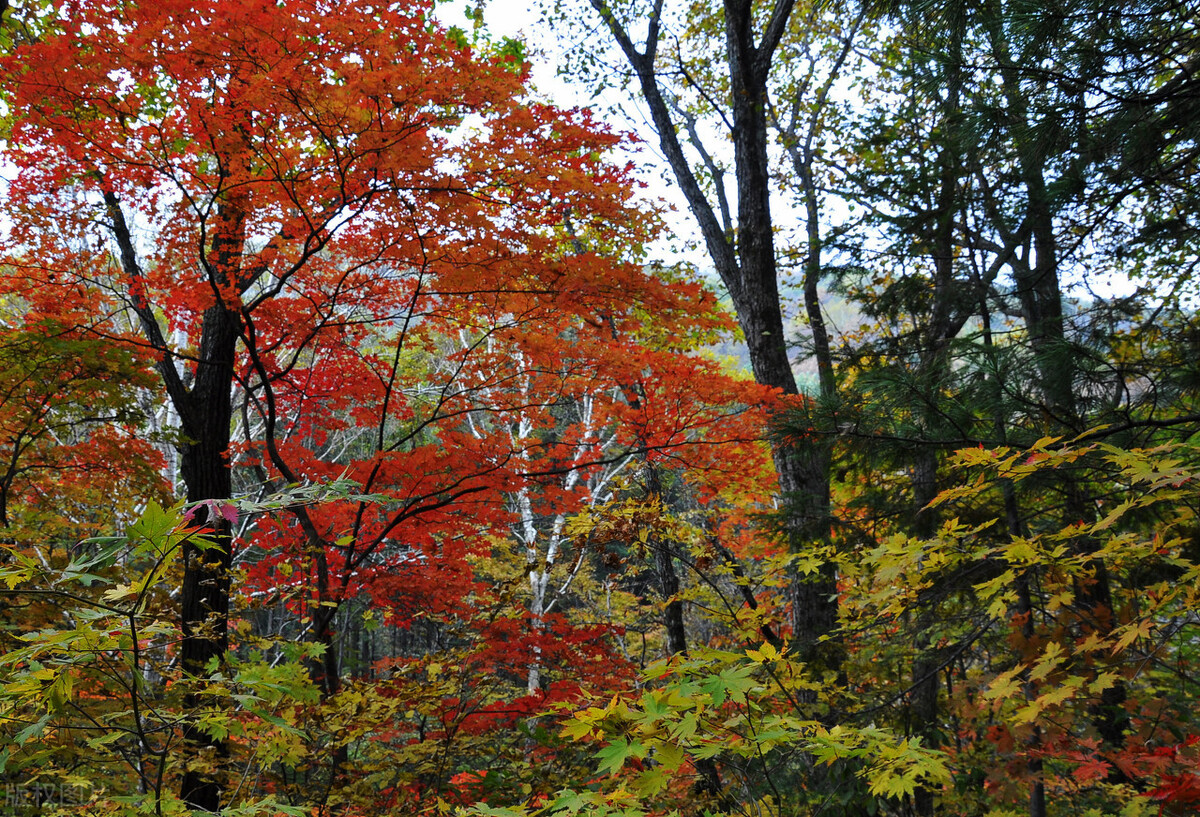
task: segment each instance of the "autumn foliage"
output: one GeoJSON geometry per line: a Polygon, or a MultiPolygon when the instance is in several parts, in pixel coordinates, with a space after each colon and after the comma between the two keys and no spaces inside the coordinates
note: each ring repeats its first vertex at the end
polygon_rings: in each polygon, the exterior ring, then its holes
{"type": "MultiPolygon", "coordinates": [[[[838,185],[872,177],[845,199],[873,201],[836,276],[851,318],[819,364],[819,395],[799,393],[778,295],[747,272],[792,254],[820,279],[820,237],[770,257],[771,222],[728,213],[708,246],[766,251],[721,266],[733,310],[687,266],[651,262],[661,214],[638,193],[635,137],[534,94],[523,44],[459,28],[446,26],[432,2],[66,0],[7,10],[2,20],[4,206],[0,258],[0,771],[20,786],[54,786],[62,813],[633,815],[684,814],[1185,814],[1200,804],[1195,671],[1200,578],[1196,509],[1194,314],[1164,299],[1155,328],[1131,297],[1092,322],[1064,309],[1057,269],[1037,279],[1029,261],[1121,201],[1034,202],[1036,163],[1025,162],[1014,185],[994,144],[939,139],[968,119],[939,96],[928,128],[909,110],[888,137],[944,175],[932,182],[868,140],[839,146],[838,185]],[[713,350],[754,328],[749,372],[713,350]],[[969,180],[982,188],[958,210],[946,203],[969,180]],[[944,210],[897,216],[901,204],[928,200],[944,210]]],[[[716,18],[698,9],[677,40],[682,92],[668,103],[692,128],[729,94],[699,48],[716,18]]],[[[813,115],[861,125],[876,102],[933,86],[903,78],[904,26],[879,21],[876,69],[861,74],[863,108],[813,115]]],[[[803,98],[798,32],[780,28],[789,70],[755,81],[803,98]]],[[[998,60],[998,29],[977,24],[955,46],[998,60]]],[[[1017,68],[978,91],[995,116],[1017,68]]],[[[994,125],[1019,159],[1027,131],[994,125]]],[[[723,184],[721,159],[701,155],[714,192],[723,184]]],[[[780,130],[744,100],[737,115],[780,130]]],[[[794,158],[795,128],[777,143],[794,158]]]]}
{"type": "MultiPolygon", "coordinates": [[[[569,515],[636,490],[643,470],[668,467],[706,501],[762,470],[758,407],[766,395],[688,352],[729,325],[712,294],[692,282],[657,278],[637,257],[656,224],[653,212],[633,205],[630,171],[608,157],[625,138],[599,127],[587,112],[559,110],[525,95],[526,67],[515,44],[475,41],[438,25],[428,5],[381,7],[361,3],[117,4],[84,2],[41,18],[41,35],[5,56],[14,179],[9,187],[8,282],[33,312],[75,302],[71,333],[96,346],[92,361],[129,360],[97,376],[118,394],[169,407],[161,441],[177,444],[182,484],[208,539],[182,535],[159,566],[183,584],[183,637],[173,699],[182,716],[148,739],[139,720],[105,727],[128,732],[127,759],[156,804],[177,784],[183,801],[199,809],[236,805],[234,769],[258,767],[263,789],[299,803],[342,808],[362,785],[386,793],[380,807],[420,807],[439,797],[497,729],[511,730],[585,688],[624,688],[635,675],[615,648],[621,620],[585,614],[580,601],[599,588],[583,568],[600,544],[563,533],[569,515]],[[320,706],[288,705],[274,755],[261,756],[248,738],[261,711],[246,716],[210,685],[256,672],[245,656],[283,656],[279,640],[312,642],[292,656],[322,695],[320,706]],[[543,582],[526,601],[513,588],[540,562],[543,582]],[[538,554],[538,527],[548,520],[555,553],[538,554]],[[342,493],[297,495],[300,486],[353,485],[342,493]],[[504,545],[519,528],[525,545],[513,554],[504,545]],[[395,780],[378,777],[399,762],[395,780]]],[[[124,451],[90,450],[73,455],[153,475],[159,459],[134,436],[124,451]]],[[[132,639],[153,659],[155,684],[171,683],[174,643],[132,639]]],[[[105,700],[145,694],[128,676],[105,700]]],[[[124,783],[96,780],[96,796],[117,796],[124,783]]],[[[36,536],[27,544],[60,566],[50,543],[36,536]]],[[[25,469],[43,467],[32,451],[13,450],[25,469]]],[[[75,400],[99,402],[67,381],[61,387],[75,400]]],[[[114,433],[101,417],[92,445],[114,433]]],[[[43,434],[44,420],[12,415],[43,434]]],[[[139,601],[131,621],[152,611],[139,601]]]]}

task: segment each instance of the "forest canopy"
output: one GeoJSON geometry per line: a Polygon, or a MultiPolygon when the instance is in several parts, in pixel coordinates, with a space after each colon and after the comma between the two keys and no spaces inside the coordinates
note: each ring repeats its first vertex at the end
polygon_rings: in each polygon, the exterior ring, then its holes
{"type": "Polygon", "coordinates": [[[563,2],[542,9],[562,75],[597,94],[596,110],[561,108],[534,91],[527,45],[490,34],[482,4],[457,28],[428,0],[383,5],[356,0],[32,0],[0,8],[0,194],[0,767],[14,814],[912,815],[1177,815],[1200,806],[1198,439],[1197,206],[1200,202],[1200,10],[1179,2],[777,3],[563,2]],[[675,188],[682,219],[645,194],[648,167],[675,188]],[[646,118],[626,124],[601,111],[616,99],[638,104],[646,118]]]}

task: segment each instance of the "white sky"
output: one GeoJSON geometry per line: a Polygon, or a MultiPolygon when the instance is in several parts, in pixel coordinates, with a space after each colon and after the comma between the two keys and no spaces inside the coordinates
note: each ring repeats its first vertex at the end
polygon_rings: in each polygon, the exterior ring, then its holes
{"type": "Polygon", "coordinates": [[[471,24],[463,15],[464,7],[484,5],[484,26],[495,39],[506,36],[522,40],[533,53],[533,80],[538,89],[557,103],[564,106],[587,105],[588,97],[581,91],[571,87],[557,76],[552,54],[548,53],[553,47],[553,35],[543,26],[538,25],[539,15],[536,5],[528,0],[446,0],[437,6],[437,16],[447,23],[470,30],[471,24]]]}
{"type": "MultiPolygon", "coordinates": [[[[439,15],[448,22],[466,27],[470,24],[460,15],[463,6],[484,4],[484,24],[493,37],[510,36],[524,41],[531,57],[533,85],[538,92],[562,107],[592,107],[597,113],[597,118],[616,130],[636,132],[643,140],[654,140],[653,131],[636,95],[613,89],[596,101],[582,85],[569,83],[557,74],[557,58],[564,46],[557,38],[565,35],[541,23],[536,0],[447,0],[439,9],[439,15]],[[624,112],[623,116],[604,112],[618,107],[624,112]]],[[[633,158],[639,179],[648,186],[641,192],[647,200],[667,202],[675,210],[666,217],[667,225],[679,238],[666,237],[651,248],[654,259],[669,265],[684,260],[701,270],[711,270],[711,262],[703,248],[684,246],[685,242],[698,238],[698,230],[666,162],[660,158],[656,143],[645,141],[641,149],[633,158]]],[[[574,0],[588,15],[592,13],[587,0],[574,0]]],[[[584,36],[572,30],[564,36],[584,36]]]]}

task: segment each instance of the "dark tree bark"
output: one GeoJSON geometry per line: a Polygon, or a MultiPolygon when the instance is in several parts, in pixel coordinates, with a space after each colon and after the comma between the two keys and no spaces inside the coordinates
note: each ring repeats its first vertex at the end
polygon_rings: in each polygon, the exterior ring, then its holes
{"type": "MultiPolygon", "coordinates": [[[[181,445],[181,470],[188,502],[223,501],[232,498],[232,482],[228,454],[234,409],[232,395],[237,345],[241,336],[242,320],[239,306],[226,302],[223,291],[237,282],[245,229],[244,203],[235,197],[218,205],[210,247],[201,236],[201,263],[213,287],[215,302],[203,314],[194,374],[190,387],[184,382],[152,308],[143,295],[142,274],[130,230],[117,195],[109,190],[104,197],[110,228],[118,248],[121,267],[129,282],[130,300],[148,344],[159,354],[158,368],[168,396],[180,418],[183,441],[181,445]]],[[[231,524],[211,507],[198,506],[194,521],[211,529],[210,546],[202,549],[190,540],[184,541],[180,618],[182,637],[179,657],[186,680],[199,684],[210,674],[209,666],[223,661],[227,650],[232,537],[231,524]]],[[[184,740],[189,753],[203,757],[207,770],[187,769],[181,783],[181,800],[197,811],[217,812],[220,807],[224,786],[223,761],[229,751],[226,742],[214,738],[196,725],[196,718],[205,704],[200,696],[190,691],[185,698],[184,740]]]]}
{"type": "MultiPolygon", "coordinates": [[[[1074,350],[1066,334],[1060,274],[1061,253],[1055,219],[1072,191],[1067,187],[1056,194],[1046,182],[1045,167],[1055,146],[1036,137],[1022,83],[1023,69],[1013,57],[1002,21],[994,14],[989,32],[991,53],[1001,71],[1008,126],[1015,139],[1018,181],[1024,188],[1024,221],[1032,239],[1025,252],[1009,260],[1024,323],[1032,346],[1048,433],[1071,436],[1084,432],[1086,424],[1075,390],[1079,368],[1074,350]]],[[[1084,626],[1106,634],[1114,625],[1111,587],[1106,565],[1099,557],[1087,561],[1088,576],[1075,584],[1084,626]]],[[[1124,708],[1128,690],[1121,680],[1104,690],[1091,715],[1097,730],[1108,749],[1123,747],[1128,718],[1124,708]]],[[[1064,469],[1057,476],[1063,502],[1063,523],[1072,524],[1093,518],[1095,511],[1078,477],[1064,469]]],[[[1073,539],[1076,553],[1088,557],[1096,551],[1097,544],[1084,536],[1073,539]]],[[[1075,162],[1085,161],[1076,144],[1075,162]]]]}
{"type": "MultiPolygon", "coordinates": [[[[656,1],[648,19],[646,41],[640,50],[605,0],[591,0],[634,73],[665,157],[698,225],[712,263],[730,295],[745,339],[755,380],[789,395],[800,394],[791,366],[780,303],[771,203],[768,152],[767,83],[772,61],[792,13],[795,0],[778,0],[760,33],[755,30],[756,18],[750,0],[727,0],[724,5],[726,66],[731,85],[730,134],[733,143],[736,186],[736,224],[720,217],[704,193],[677,133],[680,125],[665,97],[655,65],[661,34],[662,0],[656,1]]],[[[781,492],[787,504],[786,528],[793,548],[800,550],[829,543],[830,524],[829,445],[816,439],[806,443],[775,443],[773,454],[781,492]]],[[[791,647],[798,658],[811,664],[817,672],[840,669],[840,655],[835,641],[822,639],[833,632],[837,623],[836,567],[826,562],[814,577],[794,577],[790,590],[793,633],[791,647]]],[[[727,213],[722,193],[720,213],[727,213]]]]}
{"type": "MultiPolygon", "coordinates": [[[[663,537],[654,537],[651,546],[653,552],[655,571],[664,603],[663,618],[667,639],[667,650],[671,655],[688,656],[688,643],[684,618],[684,604],[678,597],[681,586],[675,566],[675,543],[663,537]]],[[[694,788],[698,794],[712,798],[723,798],[723,786],[719,770],[713,758],[695,759],[695,765],[698,775],[694,788]]],[[[661,504],[664,499],[661,478],[657,467],[652,463],[646,463],[647,491],[650,498],[661,504]]],[[[722,802],[727,808],[731,803],[722,802]]]]}

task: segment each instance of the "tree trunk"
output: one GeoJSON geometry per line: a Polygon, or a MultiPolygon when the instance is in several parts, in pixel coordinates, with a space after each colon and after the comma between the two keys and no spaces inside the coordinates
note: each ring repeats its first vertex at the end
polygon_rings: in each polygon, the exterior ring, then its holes
{"type": "MultiPolygon", "coordinates": [[[[667,651],[674,656],[688,656],[688,645],[684,617],[684,605],[678,597],[680,582],[675,567],[674,542],[656,536],[650,543],[654,556],[655,569],[664,603],[663,618],[667,641],[667,651]]],[[[698,775],[694,788],[697,793],[714,798],[721,798],[723,786],[715,758],[697,758],[694,762],[698,775]]],[[[649,462],[646,466],[648,495],[661,506],[663,502],[662,486],[657,467],[649,462]]],[[[722,803],[725,807],[731,804],[722,803]]]]}
{"type": "MultiPolygon", "coordinates": [[[[792,396],[800,394],[790,362],[780,303],[770,199],[771,186],[768,155],[767,82],[772,54],[790,10],[790,3],[779,3],[759,42],[755,35],[753,6],[746,0],[725,1],[726,48],[732,92],[731,110],[737,196],[736,267],[717,269],[731,294],[747,344],[755,380],[792,396]]],[[[830,453],[826,442],[814,440],[796,444],[776,444],[773,455],[787,512],[786,523],[793,549],[799,551],[828,544],[830,533],[830,453]]],[[[794,577],[791,586],[792,624],[792,650],[819,675],[822,670],[838,673],[841,661],[832,642],[822,642],[837,626],[836,567],[829,560],[812,577],[794,577]]]]}
{"type": "MultiPolygon", "coordinates": [[[[234,409],[232,395],[237,345],[243,327],[239,305],[227,302],[229,289],[237,285],[245,235],[246,201],[238,194],[220,202],[213,223],[211,247],[200,247],[200,262],[213,289],[214,303],[203,313],[194,380],[189,389],[176,367],[175,357],[145,296],[143,272],[138,261],[132,236],[117,195],[106,189],[104,199],[110,227],[118,247],[120,264],[128,280],[129,299],[149,345],[159,354],[158,368],[168,396],[179,417],[183,436],[180,463],[189,503],[213,502],[195,507],[194,522],[211,529],[209,546],[201,548],[189,540],[184,543],[180,617],[181,629],[180,663],[188,686],[202,686],[214,662],[220,665],[227,650],[232,532],[230,525],[215,505],[232,498],[232,482],[228,454],[234,409]]],[[[191,690],[184,696],[184,743],[189,754],[201,756],[208,768],[187,769],[182,777],[180,797],[194,811],[218,812],[224,787],[223,762],[229,750],[225,741],[214,738],[196,723],[211,699],[191,690]]]]}
{"type": "MultiPolygon", "coordinates": [[[[213,663],[221,664],[228,647],[228,624],[231,556],[231,524],[208,507],[196,512],[194,522],[212,528],[209,539],[215,546],[201,550],[189,539],[183,545],[184,568],[181,591],[181,664],[186,680],[197,686],[203,685],[213,663]]],[[[188,753],[203,756],[207,770],[187,769],[181,784],[181,799],[194,810],[214,812],[219,809],[223,788],[221,769],[228,749],[225,741],[216,739],[195,725],[195,717],[212,704],[209,697],[190,690],[185,697],[185,711],[189,716],[184,725],[184,738],[188,753]]],[[[231,481],[226,455],[230,415],[225,413],[225,444],[210,437],[185,445],[181,460],[188,501],[225,500],[231,497],[231,481]]],[[[219,399],[207,416],[216,424],[222,413],[219,399]]]]}
{"type": "MultiPolygon", "coordinates": [[[[795,0],[778,1],[757,36],[753,4],[747,0],[727,0],[724,5],[727,66],[732,90],[730,116],[737,190],[737,226],[723,222],[704,194],[677,134],[679,129],[659,84],[655,64],[660,34],[661,2],[650,14],[644,48],[640,51],[605,0],[590,0],[635,73],[661,147],[702,234],[709,255],[731,298],[747,345],[755,380],[791,396],[800,394],[790,363],[779,295],[770,200],[771,185],[768,156],[767,81],[771,63],[791,15],[795,0]]],[[[774,458],[786,515],[785,525],[792,549],[799,551],[828,545],[830,533],[829,445],[820,441],[774,443],[774,458]]],[[[835,640],[824,640],[837,626],[836,568],[831,561],[824,563],[814,576],[793,576],[789,593],[793,629],[791,647],[798,658],[812,664],[816,674],[840,671],[841,659],[835,640]]]]}
{"type": "MultiPolygon", "coordinates": [[[[1030,774],[1029,817],[1046,817],[1046,805],[1043,762],[1041,758],[1043,743],[1040,725],[1035,723],[1028,739],[1030,754],[1026,767],[1030,774]]],[[[1021,616],[1022,636],[1028,644],[1034,635],[1034,608],[1030,584],[1032,569],[1020,573],[1017,582],[1017,613],[1021,616]]],[[[1008,445],[1007,423],[1009,419],[1003,407],[1003,387],[998,375],[994,373],[987,379],[993,405],[993,424],[998,442],[1008,445]]],[[[1012,537],[1019,537],[1026,534],[1013,481],[1006,479],[1002,483],[1007,533],[1012,537]]],[[[980,290],[980,309],[984,345],[990,359],[996,352],[991,329],[991,317],[985,292],[980,290]]],[[[1023,692],[1028,702],[1036,699],[1036,688],[1027,668],[1022,674],[1023,692]]]]}
{"type": "MultiPolygon", "coordinates": [[[[230,500],[233,492],[228,452],[233,418],[232,389],[236,348],[242,324],[238,313],[219,302],[205,312],[195,381],[188,395],[187,410],[179,410],[187,443],[182,450],[181,469],[189,502],[230,500]]],[[[212,528],[211,540],[216,546],[201,550],[188,540],[183,547],[184,570],[181,591],[181,663],[185,676],[199,684],[210,675],[212,662],[221,663],[228,648],[228,629],[232,532],[230,523],[211,508],[196,511],[195,522],[212,528]]],[[[190,750],[212,757],[211,771],[186,770],[181,785],[181,797],[192,809],[214,812],[219,809],[224,783],[221,767],[228,746],[197,727],[190,717],[185,723],[185,740],[190,750]]],[[[184,703],[189,714],[198,714],[206,707],[203,696],[189,692],[184,703]]]]}
{"type": "MultiPolygon", "coordinates": [[[[1041,143],[1019,138],[1030,131],[1028,111],[1020,84],[1020,68],[1012,62],[1002,28],[997,24],[992,31],[992,51],[1003,70],[1003,88],[1016,141],[1019,174],[1026,194],[1025,219],[1032,235],[1032,247],[1024,256],[1011,261],[1018,299],[1032,347],[1048,433],[1071,436],[1081,433],[1086,425],[1075,390],[1077,367],[1074,353],[1066,336],[1059,268],[1059,241],[1054,222],[1059,203],[1047,186],[1043,167],[1049,159],[1041,143]]],[[[1076,592],[1083,617],[1082,626],[1106,635],[1114,625],[1110,580],[1103,559],[1090,558],[1086,564],[1090,576],[1076,582],[1076,592]]],[[[1124,709],[1128,689],[1120,679],[1102,692],[1100,701],[1092,708],[1093,721],[1107,749],[1122,748],[1128,717],[1124,709]]],[[[1056,475],[1064,500],[1062,522],[1067,525],[1088,521],[1096,514],[1080,481],[1068,471],[1062,470],[1056,475]]],[[[1096,543],[1085,536],[1073,539],[1075,553],[1090,557],[1097,549],[1096,543]]],[[[1117,783],[1125,776],[1115,771],[1117,783]]]]}

